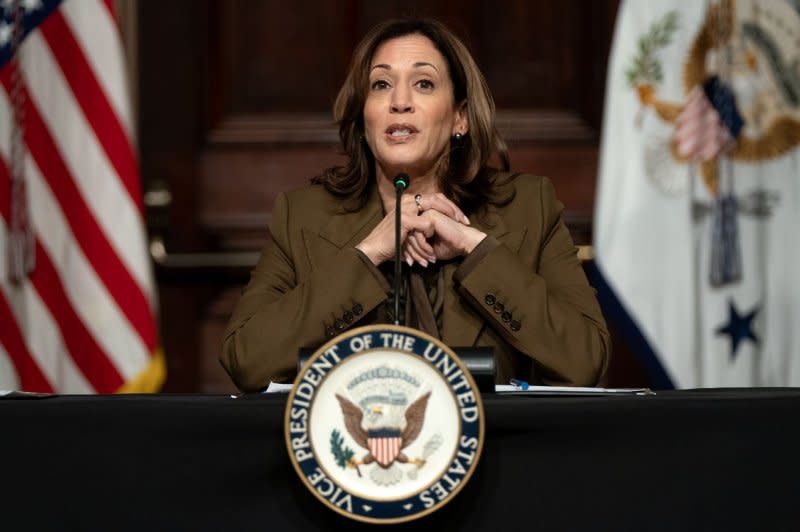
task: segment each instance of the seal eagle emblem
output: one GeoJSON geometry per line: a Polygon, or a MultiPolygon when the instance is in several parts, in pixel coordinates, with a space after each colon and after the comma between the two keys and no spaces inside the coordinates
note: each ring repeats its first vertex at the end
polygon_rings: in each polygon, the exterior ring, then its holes
{"type": "MultiPolygon", "coordinates": [[[[430,396],[430,391],[412,403],[404,412],[405,426],[401,431],[401,426],[394,424],[396,420],[387,420],[388,425],[383,424],[384,418],[382,409],[378,407],[369,411],[372,416],[366,420],[375,428],[365,429],[362,424],[364,420],[364,410],[339,394],[335,395],[341,406],[346,428],[353,440],[363,448],[368,450],[368,454],[360,461],[361,465],[376,462],[384,469],[392,467],[395,461],[402,463],[420,463],[420,460],[411,460],[401,452],[418,438],[423,425],[427,403],[430,396]]],[[[357,466],[358,462],[351,462],[357,466]]]]}
{"type": "Polygon", "coordinates": [[[477,387],[466,369],[453,352],[438,340],[416,330],[398,326],[381,325],[353,329],[334,339],[312,355],[297,376],[287,403],[285,421],[286,444],[294,467],[307,488],[330,508],[353,519],[375,523],[392,523],[412,520],[439,509],[462,489],[476,467],[482,448],[484,428],[483,408],[477,387]]]}

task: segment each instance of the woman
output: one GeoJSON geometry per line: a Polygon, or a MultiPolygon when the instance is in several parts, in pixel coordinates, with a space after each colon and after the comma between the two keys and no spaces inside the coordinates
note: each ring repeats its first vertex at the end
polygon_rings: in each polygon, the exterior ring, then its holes
{"type": "Polygon", "coordinates": [[[498,153],[507,171],[506,147],[494,127],[494,104],[484,79],[464,45],[440,23],[427,21],[390,21],[375,27],[357,47],[349,74],[335,101],[334,112],[348,161],[345,167],[330,168],[310,186],[277,197],[271,225],[272,241],[266,246],[226,331],[221,362],[241,390],[256,390],[294,377],[299,347],[316,347],[350,327],[393,321],[393,277],[395,201],[393,178],[402,171],[412,178],[401,202],[405,290],[399,295],[407,324],[439,337],[450,346],[494,346],[500,383],[514,377],[550,384],[595,385],[606,371],[610,349],[608,335],[599,307],[579,264],[550,182],[543,178],[497,171],[486,165],[492,152],[498,153]]]}

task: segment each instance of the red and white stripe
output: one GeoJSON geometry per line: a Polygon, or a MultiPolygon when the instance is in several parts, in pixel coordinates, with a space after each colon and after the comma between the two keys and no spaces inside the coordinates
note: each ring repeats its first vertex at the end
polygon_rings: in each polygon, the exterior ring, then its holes
{"type": "Polygon", "coordinates": [[[7,235],[10,175],[11,78],[8,67],[0,73],[0,249],[0,382],[0,388],[69,393],[114,392],[160,362],[154,314],[155,299],[151,268],[147,255],[138,167],[132,141],[132,124],[120,38],[109,2],[98,0],[65,0],[59,9],[26,38],[18,52],[25,86],[25,174],[31,218],[36,237],[36,267],[22,284],[9,283],[5,253],[7,235]]]}
{"type": "Polygon", "coordinates": [[[368,438],[368,444],[371,453],[378,463],[384,466],[390,465],[397,457],[401,449],[402,439],[399,437],[379,437],[377,438],[368,438]]]}

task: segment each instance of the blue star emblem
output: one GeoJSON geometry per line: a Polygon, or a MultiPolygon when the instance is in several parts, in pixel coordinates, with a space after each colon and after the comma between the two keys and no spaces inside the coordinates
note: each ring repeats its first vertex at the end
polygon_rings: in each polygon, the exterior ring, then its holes
{"type": "Polygon", "coordinates": [[[758,338],[753,330],[753,321],[759,309],[758,307],[754,308],[750,313],[744,315],[740,315],[734,304],[733,300],[729,300],[729,314],[728,323],[716,329],[716,335],[729,335],[731,340],[731,361],[735,360],[739,344],[745,339],[749,339],[758,344],[758,338]]]}

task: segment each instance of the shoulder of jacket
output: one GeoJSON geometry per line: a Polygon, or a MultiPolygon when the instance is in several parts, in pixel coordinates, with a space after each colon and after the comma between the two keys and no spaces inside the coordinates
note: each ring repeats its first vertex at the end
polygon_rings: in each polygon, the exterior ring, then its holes
{"type": "Polygon", "coordinates": [[[537,205],[543,192],[547,196],[547,188],[552,189],[552,183],[547,177],[525,173],[499,172],[492,178],[493,185],[500,192],[499,196],[502,197],[509,193],[514,199],[506,206],[512,208],[516,206],[529,207],[532,203],[537,205]]]}
{"type": "Polygon", "coordinates": [[[547,177],[543,176],[526,173],[502,172],[498,172],[492,180],[496,183],[507,183],[513,186],[518,190],[539,190],[544,183],[549,183],[550,181],[547,177]]]}
{"type": "Polygon", "coordinates": [[[301,205],[311,204],[320,206],[335,203],[335,198],[327,191],[323,185],[317,184],[306,184],[306,185],[284,192],[286,199],[290,206],[297,204],[303,204],[301,205]]]}
{"type": "Polygon", "coordinates": [[[288,191],[284,193],[286,203],[288,210],[292,213],[301,212],[303,217],[307,220],[311,220],[317,218],[324,220],[340,211],[344,200],[335,196],[326,190],[323,185],[315,184],[309,184],[302,187],[288,191]]]}
{"type": "Polygon", "coordinates": [[[296,228],[302,226],[323,227],[340,206],[340,201],[328,192],[322,185],[310,184],[298,188],[280,192],[273,205],[271,226],[278,224],[296,228]]]}

